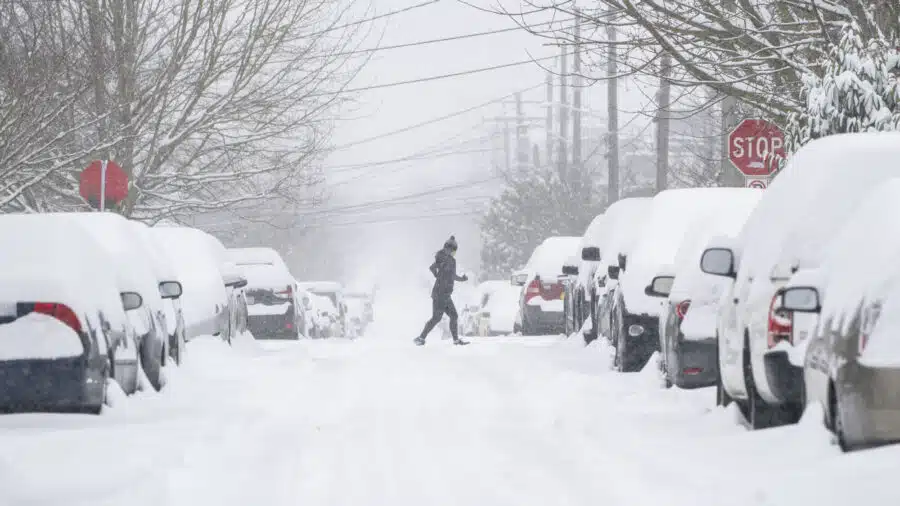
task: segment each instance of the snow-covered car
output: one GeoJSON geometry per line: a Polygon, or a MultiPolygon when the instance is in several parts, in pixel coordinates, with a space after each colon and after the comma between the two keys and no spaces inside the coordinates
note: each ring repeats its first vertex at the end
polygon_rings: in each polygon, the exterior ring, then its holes
{"type": "Polygon", "coordinates": [[[872,189],[900,175],[900,132],[834,135],[811,141],[793,154],[769,186],[732,247],[708,248],[703,254],[702,265],[705,272],[735,279],[730,291],[724,298],[717,317],[720,371],[724,392],[735,400],[753,429],[798,421],[803,408],[803,369],[789,360],[790,349],[803,343],[794,342],[791,314],[780,308],[781,290],[796,271],[819,268],[827,244],[850,217],[854,208],[866,199],[872,189]],[[847,167],[853,167],[852,177],[847,177],[847,167]]]}
{"type": "Polygon", "coordinates": [[[576,295],[577,283],[576,283],[579,271],[579,260],[573,255],[563,263],[561,282],[563,286],[564,335],[569,336],[582,328],[578,321],[582,312],[581,306],[585,299],[576,295]]]}
{"type": "Polygon", "coordinates": [[[659,351],[659,316],[665,300],[653,286],[657,277],[671,277],[671,272],[662,273],[661,268],[672,265],[685,236],[689,233],[693,224],[699,217],[717,212],[734,196],[734,188],[692,188],[667,190],[653,196],[649,212],[629,253],[622,256],[620,265],[608,273],[618,280],[612,317],[611,331],[616,351],[614,361],[615,368],[622,372],[641,371],[655,351],[659,351]]]}
{"type": "Polygon", "coordinates": [[[190,340],[200,336],[213,335],[221,335],[222,330],[227,327],[228,311],[228,297],[219,266],[219,261],[210,249],[209,234],[195,228],[166,225],[157,225],[150,228],[151,235],[165,250],[172,261],[183,289],[181,298],[185,328],[185,339],[190,340]]]}
{"type": "Polygon", "coordinates": [[[781,305],[794,316],[794,333],[798,333],[797,316],[810,314],[817,316],[810,338],[798,342],[791,354],[792,363],[803,363],[806,401],[818,403],[823,409],[825,426],[833,432],[842,449],[846,450],[900,441],[900,347],[897,343],[900,316],[900,265],[896,261],[900,253],[900,179],[892,179],[869,193],[828,243],[818,268],[798,271],[784,288],[781,305]]]}
{"type": "Polygon", "coordinates": [[[326,295],[320,295],[316,293],[308,291],[303,292],[308,298],[310,311],[312,315],[313,325],[312,333],[310,337],[317,338],[327,338],[343,336],[343,328],[341,324],[341,316],[338,309],[334,304],[331,298],[326,295]]]}
{"type": "Polygon", "coordinates": [[[627,256],[648,214],[652,199],[647,197],[633,197],[620,200],[612,204],[605,212],[605,225],[596,241],[601,247],[587,247],[582,250],[582,258],[600,263],[593,273],[592,286],[596,296],[591,305],[591,329],[599,336],[604,336],[612,345],[614,336],[610,331],[615,299],[615,290],[618,284],[616,280],[609,277],[609,268],[620,269],[619,259],[627,256]]]}
{"type": "Polygon", "coordinates": [[[478,312],[483,308],[487,301],[489,294],[500,286],[509,285],[511,281],[497,280],[487,280],[478,284],[470,294],[464,298],[465,304],[456,305],[460,312],[459,323],[459,330],[460,334],[467,336],[477,335],[478,331],[478,312]]]}
{"type": "Polygon", "coordinates": [[[506,335],[514,332],[518,305],[521,294],[522,287],[505,282],[486,294],[486,300],[477,315],[479,336],[487,336],[506,335]]]}
{"type": "Polygon", "coordinates": [[[0,249],[0,265],[5,266],[0,275],[0,410],[7,412],[47,411],[100,413],[105,402],[108,380],[114,373],[116,351],[127,343],[132,350],[130,361],[121,363],[134,369],[128,374],[136,377],[138,367],[129,323],[125,312],[139,309],[142,302],[139,294],[120,293],[115,271],[108,268],[108,257],[99,244],[80,230],[61,220],[48,220],[44,215],[0,215],[0,234],[15,241],[0,249]]]}
{"type": "Polygon", "coordinates": [[[347,292],[345,295],[345,301],[347,305],[349,320],[356,330],[357,335],[362,335],[373,319],[373,303],[371,298],[371,294],[364,292],[347,292]]]}
{"type": "Polygon", "coordinates": [[[306,281],[299,284],[300,289],[328,298],[338,314],[337,319],[340,330],[332,336],[341,336],[351,338],[356,337],[350,324],[347,312],[347,306],[344,297],[344,290],[341,283],[333,281],[306,281]]]}
{"type": "Polygon", "coordinates": [[[300,299],[300,290],[295,279],[279,253],[271,248],[255,247],[253,248],[232,248],[227,251],[227,258],[240,269],[247,282],[243,290],[247,305],[248,327],[256,339],[299,339],[309,334],[304,313],[305,309],[300,299]]]}
{"type": "Polygon", "coordinates": [[[245,289],[247,281],[241,270],[228,256],[228,250],[221,241],[207,232],[206,237],[212,255],[216,258],[227,297],[226,316],[219,322],[222,326],[219,333],[226,342],[231,343],[235,337],[246,331],[248,319],[245,289]]]}
{"type": "Polygon", "coordinates": [[[169,356],[178,364],[183,363],[186,342],[185,333],[185,325],[181,297],[183,290],[173,261],[163,246],[154,240],[149,227],[143,223],[131,220],[129,222],[135,233],[135,239],[138,243],[140,248],[145,252],[159,283],[160,294],[163,300],[164,316],[169,342],[169,356]]]}
{"type": "Polygon", "coordinates": [[[50,219],[65,220],[88,234],[107,252],[111,267],[115,269],[119,278],[120,291],[139,293],[144,302],[139,309],[126,312],[137,331],[138,353],[143,370],[154,389],[159,390],[164,386],[163,368],[167,363],[169,352],[169,337],[165,314],[165,308],[158,278],[149,254],[141,246],[141,239],[135,229],[127,219],[115,213],[81,212],[77,213],[50,213],[43,215],[50,219]]]}
{"type": "Polygon", "coordinates": [[[659,317],[660,370],[665,386],[676,385],[681,388],[697,388],[715,385],[718,380],[717,350],[715,318],[718,302],[729,281],[724,278],[705,274],[700,269],[700,258],[710,240],[721,235],[733,236],[739,233],[747,218],[759,201],[763,192],[749,188],[736,188],[731,190],[732,196],[713,213],[698,217],[697,221],[689,228],[675,257],[673,274],[674,279],[659,317]]]}
{"type": "Polygon", "coordinates": [[[520,298],[517,327],[526,335],[553,334],[561,334],[565,332],[564,309],[564,287],[561,279],[563,275],[562,270],[564,262],[577,252],[581,238],[576,236],[554,236],[546,239],[533,251],[524,269],[524,289],[520,298]]]}
{"type": "MultiPolygon", "coordinates": [[[[572,299],[570,303],[572,310],[572,321],[573,331],[580,331],[585,321],[591,317],[593,307],[597,301],[597,287],[593,281],[596,272],[600,264],[600,254],[601,248],[600,239],[604,236],[608,221],[609,221],[605,213],[595,217],[585,231],[581,239],[578,254],[578,262],[572,292],[572,299]]],[[[596,336],[595,327],[591,325],[586,331],[585,340],[591,342],[596,336]]]]}

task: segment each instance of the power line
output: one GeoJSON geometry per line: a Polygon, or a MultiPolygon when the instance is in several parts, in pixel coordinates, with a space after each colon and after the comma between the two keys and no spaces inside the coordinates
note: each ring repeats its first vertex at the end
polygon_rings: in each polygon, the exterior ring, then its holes
{"type": "Polygon", "coordinates": [[[450,119],[484,108],[515,96],[518,93],[522,93],[542,87],[546,84],[542,83],[493,99],[483,103],[460,110],[438,117],[374,136],[365,138],[335,147],[334,151],[348,148],[386,138],[450,119]]]}
{"type": "Polygon", "coordinates": [[[387,83],[357,88],[348,88],[338,91],[314,93],[306,95],[311,98],[314,97],[336,95],[344,93],[353,93],[422,83],[472,75],[492,71],[535,63],[537,62],[559,58],[555,55],[539,58],[535,58],[508,63],[478,68],[457,72],[401,81],[387,83]]]}
{"type": "Polygon", "coordinates": [[[406,216],[402,217],[393,217],[359,221],[351,221],[336,223],[304,224],[302,228],[331,228],[351,226],[391,223],[407,221],[414,221],[462,216],[473,216],[483,214],[479,211],[457,211],[444,213],[406,216]]]}
{"type": "Polygon", "coordinates": [[[371,162],[354,164],[332,166],[324,168],[331,173],[340,173],[348,171],[358,170],[376,166],[388,165],[398,163],[409,161],[428,160],[468,154],[475,154],[488,153],[494,150],[488,148],[482,148],[478,149],[473,149],[457,151],[448,151],[422,155],[413,155],[400,158],[383,160],[371,162]]]}
{"type": "Polygon", "coordinates": [[[427,0],[417,4],[378,15],[348,23],[331,27],[312,33],[303,35],[304,38],[322,35],[345,28],[356,26],[410,11],[433,4],[437,3],[441,0],[427,0]]]}

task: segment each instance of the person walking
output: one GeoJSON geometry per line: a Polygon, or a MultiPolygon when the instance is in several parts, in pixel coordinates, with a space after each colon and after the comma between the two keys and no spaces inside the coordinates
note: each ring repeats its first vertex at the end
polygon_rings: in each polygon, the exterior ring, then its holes
{"type": "Polygon", "coordinates": [[[450,331],[455,345],[465,345],[470,343],[459,338],[458,333],[458,315],[451,296],[456,281],[464,282],[468,280],[467,275],[457,276],[455,256],[458,247],[455,237],[451,236],[444,244],[443,248],[435,254],[435,261],[429,268],[435,279],[432,291],[432,317],[425,325],[421,333],[414,341],[418,345],[424,345],[427,336],[441,320],[445,314],[449,317],[450,331]]]}

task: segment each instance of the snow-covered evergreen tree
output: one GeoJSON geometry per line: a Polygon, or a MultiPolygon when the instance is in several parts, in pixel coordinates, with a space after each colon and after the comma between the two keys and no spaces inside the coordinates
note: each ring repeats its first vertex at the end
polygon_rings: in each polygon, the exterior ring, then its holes
{"type": "Polygon", "coordinates": [[[848,24],[842,29],[840,43],[832,49],[822,67],[823,71],[821,77],[809,73],[803,77],[803,88],[806,105],[805,111],[791,116],[786,134],[788,151],[794,151],[810,140],[837,133],[900,130],[900,54],[897,42],[878,38],[863,39],[856,24],[848,24]]]}
{"type": "Polygon", "coordinates": [[[499,197],[495,198],[482,222],[482,270],[485,276],[491,279],[507,279],[513,270],[523,266],[535,247],[548,237],[556,235],[582,235],[591,220],[606,208],[605,197],[598,197],[596,192],[590,191],[589,178],[583,178],[581,182],[563,182],[556,171],[545,169],[533,169],[511,175],[506,188],[499,197]]]}

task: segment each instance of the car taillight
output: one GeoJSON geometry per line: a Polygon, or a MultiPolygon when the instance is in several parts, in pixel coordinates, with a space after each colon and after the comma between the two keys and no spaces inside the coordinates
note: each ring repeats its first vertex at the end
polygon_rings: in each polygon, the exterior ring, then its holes
{"type": "Polygon", "coordinates": [[[684,319],[685,316],[690,306],[690,300],[685,300],[676,305],[675,311],[676,309],[676,314],[679,319],[684,319]]]}
{"type": "Polygon", "coordinates": [[[541,283],[539,278],[535,277],[527,286],[525,292],[525,301],[526,303],[536,296],[540,295],[541,291],[541,283]]]}
{"type": "Polygon", "coordinates": [[[768,347],[772,348],[779,342],[785,340],[791,343],[792,331],[792,313],[783,309],[780,303],[782,295],[781,292],[777,292],[770,304],[768,319],[768,347]]]}
{"type": "Polygon", "coordinates": [[[79,333],[82,333],[82,327],[79,319],[75,312],[68,306],[64,304],[54,303],[35,303],[33,307],[32,311],[38,313],[53,317],[60,321],[79,333]]]}
{"type": "Polygon", "coordinates": [[[858,350],[860,354],[864,351],[880,315],[881,309],[881,301],[877,301],[870,305],[862,312],[860,329],[858,343],[858,350]]]}
{"type": "Polygon", "coordinates": [[[293,292],[293,286],[291,285],[287,285],[286,289],[276,292],[276,295],[282,296],[290,298],[292,296],[293,292]]]}

